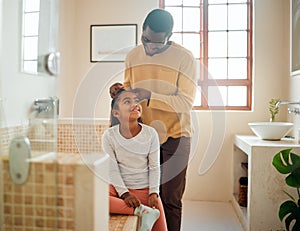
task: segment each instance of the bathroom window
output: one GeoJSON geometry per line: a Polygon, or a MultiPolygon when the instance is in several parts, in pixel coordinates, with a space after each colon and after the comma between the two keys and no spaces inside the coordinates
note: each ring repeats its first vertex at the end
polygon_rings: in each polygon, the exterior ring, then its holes
{"type": "Polygon", "coordinates": [[[44,74],[56,76],[59,72],[59,52],[57,52],[58,24],[58,0],[23,0],[22,23],[22,34],[21,71],[30,74],[44,74]]]}
{"type": "Polygon", "coordinates": [[[194,105],[194,109],[199,110],[251,110],[252,82],[252,0],[160,0],[160,7],[165,9],[173,15],[174,19],[174,24],[172,40],[182,45],[192,51],[196,59],[197,65],[198,88],[194,105]]]}
{"type": "Polygon", "coordinates": [[[38,70],[37,71],[38,65],[38,51],[39,29],[39,25],[40,5],[40,0],[23,0],[23,22],[22,45],[22,72],[37,74],[38,70]]]}

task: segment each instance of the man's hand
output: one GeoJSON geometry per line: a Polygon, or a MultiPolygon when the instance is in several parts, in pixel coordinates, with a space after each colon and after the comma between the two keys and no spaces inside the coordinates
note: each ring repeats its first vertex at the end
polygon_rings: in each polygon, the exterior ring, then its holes
{"type": "Polygon", "coordinates": [[[158,209],[158,195],[155,193],[151,193],[149,196],[149,207],[158,209]]]}
{"type": "Polygon", "coordinates": [[[131,90],[138,95],[136,96],[141,100],[145,100],[145,99],[149,100],[151,96],[151,91],[145,90],[147,89],[140,88],[136,88],[131,90]]]}
{"type": "Polygon", "coordinates": [[[120,197],[123,199],[127,206],[134,208],[138,207],[140,206],[140,202],[138,198],[132,195],[131,196],[129,192],[125,193],[120,197]]]}

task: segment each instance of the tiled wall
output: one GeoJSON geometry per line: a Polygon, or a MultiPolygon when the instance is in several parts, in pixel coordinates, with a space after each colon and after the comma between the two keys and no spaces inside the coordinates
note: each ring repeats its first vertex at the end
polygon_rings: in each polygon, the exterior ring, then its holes
{"type": "Polygon", "coordinates": [[[103,134],[104,130],[108,128],[108,125],[103,123],[98,123],[94,121],[81,123],[78,121],[73,122],[73,123],[61,121],[58,126],[58,152],[75,153],[80,153],[84,154],[100,152],[102,150],[101,145],[101,138],[103,134]]]}
{"type": "Polygon", "coordinates": [[[19,136],[27,136],[30,141],[31,151],[39,151],[43,153],[57,151],[57,122],[48,122],[36,121],[32,124],[21,125],[14,127],[5,127],[0,129],[1,153],[2,156],[8,156],[9,149],[9,145],[11,140],[19,136]]]}
{"type": "Polygon", "coordinates": [[[81,159],[79,154],[85,154],[99,152],[101,151],[101,137],[104,131],[108,126],[104,123],[97,124],[97,123],[84,122],[75,124],[69,121],[59,121],[57,127],[57,131],[53,131],[53,125],[47,123],[36,125],[34,129],[29,126],[2,129],[1,134],[2,140],[1,151],[3,162],[2,179],[3,189],[3,214],[4,224],[1,230],[6,231],[51,231],[58,227],[58,230],[71,231],[75,230],[75,211],[74,209],[76,201],[75,196],[75,173],[78,162],[81,159]],[[58,158],[50,159],[31,163],[29,177],[26,183],[22,185],[16,185],[11,181],[9,173],[8,158],[7,158],[10,140],[19,135],[26,135],[30,138],[32,150],[40,151],[45,153],[58,150],[58,158]],[[51,142],[55,139],[55,135],[58,135],[57,147],[52,146],[57,142],[51,142]]]}
{"type": "Polygon", "coordinates": [[[35,150],[45,152],[52,152],[57,150],[57,121],[48,119],[46,120],[36,119],[33,123],[28,126],[28,130],[27,135],[30,140],[31,148],[33,150],[35,150]]]}
{"type": "Polygon", "coordinates": [[[0,129],[1,153],[2,156],[7,156],[9,148],[10,141],[17,136],[26,136],[30,139],[31,150],[35,151],[39,151],[43,153],[52,152],[54,151],[68,153],[81,153],[85,154],[92,153],[96,153],[101,151],[101,140],[103,133],[108,127],[108,121],[104,120],[98,121],[93,120],[89,121],[63,120],[64,119],[58,121],[58,123],[46,122],[36,122],[30,125],[25,125],[14,127],[2,128],[0,129]]]}
{"type": "Polygon", "coordinates": [[[3,200],[4,220],[3,231],[25,231],[44,230],[46,231],[55,230],[57,220],[56,219],[57,207],[56,209],[57,199],[56,195],[57,191],[56,176],[55,169],[56,167],[54,163],[32,163],[30,167],[30,173],[27,181],[25,184],[21,185],[14,184],[10,179],[8,162],[6,159],[3,163],[3,189],[4,187],[3,200]]]}

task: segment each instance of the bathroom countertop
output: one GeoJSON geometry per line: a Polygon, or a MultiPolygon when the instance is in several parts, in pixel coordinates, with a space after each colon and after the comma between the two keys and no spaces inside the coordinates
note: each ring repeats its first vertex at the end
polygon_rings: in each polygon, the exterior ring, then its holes
{"type": "Polygon", "coordinates": [[[94,165],[98,164],[107,159],[108,156],[104,153],[88,153],[84,154],[78,153],[63,153],[59,152],[57,156],[58,165],[59,164],[64,164],[83,165],[94,165]]]}
{"type": "Polygon", "coordinates": [[[85,124],[98,125],[96,124],[105,125],[109,125],[110,118],[72,118],[62,117],[64,118],[59,118],[58,121],[59,124],[85,124]]]}
{"type": "Polygon", "coordinates": [[[263,140],[254,135],[235,135],[234,139],[233,160],[233,174],[234,178],[233,193],[233,204],[244,228],[250,231],[279,230],[282,225],[278,216],[278,209],[283,200],[287,199],[286,195],[283,190],[287,192],[291,195],[295,196],[296,191],[285,185],[284,176],[279,173],[272,164],[275,154],[285,149],[291,148],[293,152],[300,154],[300,144],[296,143],[294,139],[284,138],[278,141],[263,140]],[[247,208],[241,209],[235,196],[239,194],[240,190],[239,183],[240,178],[245,176],[248,176],[247,208]],[[247,168],[243,168],[241,163],[247,163],[247,168]]]}
{"type": "Polygon", "coordinates": [[[251,149],[254,147],[271,147],[290,148],[299,148],[300,146],[294,139],[286,138],[284,138],[278,141],[264,140],[263,140],[258,137],[254,135],[235,135],[234,141],[235,145],[249,155],[251,154],[251,149]]]}
{"type": "MultiPolygon", "coordinates": [[[[85,154],[75,153],[66,153],[58,152],[57,154],[54,152],[48,152],[50,153],[39,154],[35,154],[30,160],[30,162],[39,163],[51,163],[55,160],[56,160],[58,164],[65,165],[96,165],[100,164],[106,160],[107,160],[108,156],[104,153],[89,153],[85,154]]],[[[3,156],[1,161],[8,162],[9,158],[8,156],[3,156]]]]}

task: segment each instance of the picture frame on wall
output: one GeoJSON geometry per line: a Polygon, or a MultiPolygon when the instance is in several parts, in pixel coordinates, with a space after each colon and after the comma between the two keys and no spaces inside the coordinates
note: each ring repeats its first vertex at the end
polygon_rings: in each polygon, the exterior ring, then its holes
{"type": "Polygon", "coordinates": [[[124,62],[126,56],[129,51],[137,45],[137,24],[103,24],[99,25],[90,25],[90,62],[124,62]]]}
{"type": "Polygon", "coordinates": [[[291,24],[290,28],[291,46],[290,50],[291,60],[290,59],[291,67],[291,76],[300,76],[300,0],[291,0],[291,15],[291,24]]]}

